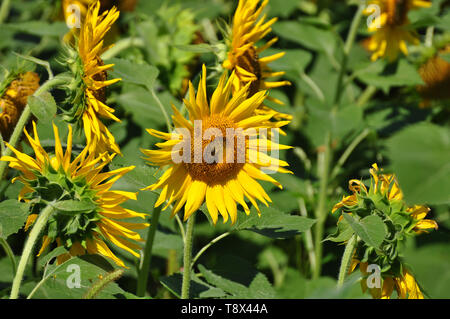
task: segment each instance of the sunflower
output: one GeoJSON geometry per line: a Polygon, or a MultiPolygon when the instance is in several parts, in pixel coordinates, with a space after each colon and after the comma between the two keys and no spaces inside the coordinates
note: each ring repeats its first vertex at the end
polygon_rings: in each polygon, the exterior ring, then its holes
{"type": "MultiPolygon", "coordinates": [[[[386,276],[382,278],[382,284],[380,288],[368,288],[367,285],[366,280],[361,280],[361,285],[364,292],[368,289],[374,299],[390,299],[392,294],[395,289],[399,298],[402,299],[423,299],[424,297],[417,282],[411,272],[404,266],[400,276],[386,276]]],[[[353,260],[350,269],[351,273],[359,263],[360,271],[365,279],[371,274],[367,272],[368,262],[360,262],[357,260],[353,260]]]]}
{"type": "MultiPolygon", "coordinates": [[[[278,20],[274,17],[265,23],[265,15],[259,17],[269,1],[265,0],[258,6],[260,0],[240,0],[234,15],[227,58],[223,63],[223,67],[229,70],[233,70],[236,75],[233,84],[233,92],[237,92],[246,84],[250,83],[249,92],[249,97],[262,90],[265,90],[290,85],[290,81],[270,81],[267,79],[284,75],[283,71],[277,72],[273,72],[268,64],[284,56],[285,52],[281,52],[267,57],[258,57],[262,52],[273,45],[279,38],[271,38],[264,46],[257,47],[257,42],[261,40],[271,31],[271,26],[278,20]]],[[[259,114],[272,114],[275,119],[279,119],[291,120],[292,116],[274,111],[268,107],[262,105],[255,111],[259,114]]],[[[278,104],[283,104],[280,100],[270,97],[266,98],[278,104]]]]}
{"type": "Polygon", "coordinates": [[[0,131],[4,140],[9,140],[10,137],[17,123],[22,112],[26,106],[28,97],[34,93],[39,88],[39,76],[33,72],[24,72],[26,73],[19,74],[16,79],[12,80],[2,91],[0,88],[0,131]]]}
{"type": "Polygon", "coordinates": [[[65,153],[63,151],[57,127],[53,125],[55,140],[54,154],[48,154],[41,145],[34,121],[33,123],[34,139],[24,130],[26,136],[35,153],[35,158],[22,153],[7,143],[6,144],[14,153],[17,157],[5,156],[1,157],[0,161],[8,161],[10,167],[21,172],[19,176],[14,178],[12,182],[18,180],[25,185],[19,195],[19,199],[32,203],[31,213],[28,217],[25,226],[25,231],[34,223],[39,213],[45,205],[69,200],[75,207],[70,213],[56,207],[44,230],[43,243],[38,256],[55,240],[58,246],[63,246],[67,249],[68,253],[58,256],[57,260],[59,264],[71,257],[86,254],[100,254],[113,260],[117,265],[125,267],[124,263],[106,246],[105,239],[139,258],[139,254],[135,251],[141,247],[133,241],[142,241],[140,235],[133,230],[149,227],[147,223],[133,223],[120,221],[120,219],[139,217],[145,218],[145,214],[122,208],[121,204],[129,199],[136,200],[137,193],[115,190],[109,190],[115,182],[135,167],[126,167],[107,172],[101,172],[112,158],[104,154],[97,156],[89,151],[88,147],[84,148],[78,156],[72,161],[72,129],[70,125],[65,153]],[[81,208],[77,209],[75,204],[83,204],[81,208]]]}
{"type": "Polygon", "coordinates": [[[249,200],[260,214],[256,199],[268,206],[271,199],[256,180],[268,181],[282,189],[282,185],[261,170],[272,172],[291,173],[283,167],[289,165],[284,161],[276,159],[262,152],[262,145],[266,145],[268,151],[291,148],[271,141],[259,133],[258,129],[267,129],[266,123],[273,115],[255,115],[254,111],[265,99],[266,91],[261,91],[248,98],[250,83],[231,96],[232,86],[238,76],[234,73],[227,79],[223,73],[209,103],[206,92],[206,70],[204,65],[196,96],[192,83],[189,83],[190,99],[184,101],[189,113],[189,120],[183,117],[177,109],[173,107],[173,120],[176,130],[172,133],[164,133],[149,128],[148,132],[152,135],[167,141],[156,144],[158,150],[142,150],[151,166],[169,167],[156,183],[145,188],[149,190],[162,189],[155,206],[157,207],[167,201],[165,209],[173,203],[172,217],[184,206],[184,220],[188,219],[204,202],[215,225],[220,213],[225,223],[229,216],[233,225],[237,218],[237,202],[241,205],[246,213],[251,213],[245,199],[249,200]],[[174,161],[174,154],[180,154],[179,146],[186,146],[182,151],[183,161],[174,161]],[[201,154],[210,154],[217,157],[213,160],[209,160],[201,154]],[[210,130],[215,131],[214,135],[206,136],[210,130]],[[237,132],[230,139],[229,131],[237,132]],[[248,140],[245,134],[252,135],[252,139],[248,140]],[[187,140],[186,135],[195,137],[187,140]],[[227,137],[220,141],[221,136],[227,137]]]}
{"type": "Polygon", "coordinates": [[[387,58],[390,63],[397,59],[400,52],[406,55],[408,54],[407,43],[418,44],[419,40],[417,34],[412,30],[408,29],[410,23],[408,17],[408,11],[420,8],[427,8],[431,6],[431,2],[422,0],[369,0],[367,9],[364,11],[368,15],[374,14],[372,5],[378,6],[381,14],[372,21],[368,28],[369,32],[374,33],[367,41],[367,46],[369,50],[373,52],[371,59],[374,61],[381,57],[387,58]]]}
{"type": "Polygon", "coordinates": [[[426,106],[430,104],[430,100],[437,100],[450,99],[450,94],[448,88],[450,85],[450,63],[441,58],[439,55],[450,53],[450,44],[429,59],[420,67],[419,72],[425,84],[425,85],[418,86],[417,90],[424,100],[421,105],[426,106]]]}
{"type": "Polygon", "coordinates": [[[103,38],[117,19],[119,14],[115,7],[99,15],[100,6],[100,2],[98,1],[88,7],[85,20],[81,28],[77,48],[77,53],[68,52],[72,56],[76,58],[69,59],[74,76],[74,83],[71,87],[71,94],[67,100],[67,104],[72,108],[66,112],[66,118],[70,122],[80,123],[82,121],[87,141],[90,151],[99,154],[106,152],[120,153],[119,147],[116,143],[114,137],[100,119],[103,118],[115,121],[120,122],[120,119],[113,115],[114,110],[105,104],[106,98],[106,87],[122,80],[118,78],[107,80],[107,70],[114,66],[112,64],[104,65],[100,55],[109,48],[103,46],[103,38]]]}
{"type": "MultiPolygon", "coordinates": [[[[369,190],[360,180],[349,180],[349,189],[354,193],[349,196],[344,196],[342,200],[333,207],[332,212],[340,211],[352,214],[356,218],[362,218],[372,215],[381,218],[387,231],[385,239],[380,247],[374,247],[361,242],[356,246],[349,272],[353,272],[358,263],[363,277],[368,277],[367,266],[373,264],[379,265],[382,270],[381,274],[383,282],[381,287],[369,289],[374,298],[389,298],[395,288],[400,298],[424,298],[412,274],[403,263],[398,252],[398,245],[405,237],[416,235],[438,227],[437,223],[433,220],[425,218],[430,209],[423,205],[417,205],[409,206],[404,203],[402,192],[394,174],[382,174],[377,164],[373,164],[370,173],[372,178],[369,190]]],[[[361,284],[364,292],[368,289],[366,282],[362,279],[361,284]]],[[[343,214],[339,219],[339,223],[344,222],[343,214]]],[[[343,230],[346,226],[341,226],[343,230]]]]}

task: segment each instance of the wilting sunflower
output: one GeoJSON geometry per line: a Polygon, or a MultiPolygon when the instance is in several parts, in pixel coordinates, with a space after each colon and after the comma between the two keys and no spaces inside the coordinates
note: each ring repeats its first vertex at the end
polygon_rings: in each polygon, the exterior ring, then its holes
{"type": "Polygon", "coordinates": [[[18,75],[16,79],[13,79],[10,83],[6,83],[4,89],[0,88],[0,131],[4,140],[8,141],[27,103],[28,97],[34,93],[39,88],[39,76],[33,72],[27,72],[18,75]]]}
{"type": "MultiPolygon", "coordinates": [[[[262,12],[268,3],[268,0],[264,0],[259,6],[259,0],[240,0],[233,19],[231,35],[228,41],[229,50],[227,54],[227,58],[223,63],[224,68],[235,71],[236,76],[233,82],[233,92],[237,92],[244,86],[250,83],[249,92],[250,97],[261,90],[265,90],[290,85],[290,81],[269,81],[270,78],[282,76],[286,72],[273,72],[268,64],[284,56],[285,52],[281,52],[267,57],[259,57],[262,52],[273,45],[279,38],[273,38],[262,46],[257,47],[257,42],[261,40],[271,31],[271,26],[277,21],[277,17],[265,22],[265,15],[261,16],[262,12]]],[[[262,105],[255,111],[259,114],[272,114],[275,119],[280,119],[291,120],[292,116],[274,111],[268,107],[262,105]]],[[[280,100],[270,97],[266,98],[278,104],[283,104],[280,100]]]]}
{"type": "Polygon", "coordinates": [[[400,52],[406,55],[408,54],[407,43],[418,45],[419,41],[418,36],[415,31],[409,29],[410,22],[408,18],[408,11],[420,8],[426,8],[431,6],[431,2],[422,0],[369,0],[367,3],[368,6],[365,12],[368,16],[374,14],[373,5],[378,6],[381,14],[372,21],[368,28],[369,32],[374,33],[367,41],[367,46],[369,50],[373,52],[371,59],[374,61],[381,57],[385,58],[391,62],[396,60],[400,52]]]}
{"type": "Polygon", "coordinates": [[[256,115],[254,112],[265,99],[266,91],[261,91],[249,97],[249,83],[231,97],[232,85],[237,77],[234,72],[226,81],[226,74],[222,75],[209,103],[206,91],[206,70],[204,66],[196,96],[192,83],[189,83],[190,99],[184,101],[189,113],[189,120],[185,119],[173,106],[173,120],[176,130],[172,133],[164,133],[149,128],[148,132],[152,135],[167,141],[156,144],[159,150],[141,150],[147,156],[148,164],[168,168],[156,183],[145,188],[149,190],[162,189],[155,206],[160,206],[166,201],[165,209],[173,204],[172,217],[184,206],[184,219],[186,220],[206,201],[206,206],[214,224],[217,222],[219,212],[226,223],[229,216],[233,224],[237,218],[237,202],[241,205],[248,215],[250,211],[245,199],[246,197],[260,213],[256,199],[267,205],[270,198],[256,180],[269,181],[282,189],[282,185],[261,170],[265,169],[272,172],[290,173],[284,166],[289,165],[284,161],[271,157],[263,151],[291,148],[269,140],[257,130],[267,128],[264,123],[270,119],[272,115],[256,115]],[[183,161],[174,160],[176,154],[180,154],[184,157],[183,161]],[[209,161],[205,153],[215,159],[209,161]],[[245,134],[251,135],[251,139],[246,139],[245,134]],[[208,131],[214,131],[213,135],[209,135],[208,131]],[[228,134],[232,130],[236,135],[228,134]],[[180,146],[185,148],[180,151],[180,146]]]}
{"type": "MultiPolygon", "coordinates": [[[[350,271],[351,273],[359,263],[363,277],[368,277],[367,266],[371,264],[379,265],[381,272],[382,286],[378,288],[370,288],[369,290],[374,298],[389,298],[395,288],[400,298],[423,298],[420,289],[411,273],[404,265],[399,255],[398,246],[405,238],[430,230],[439,228],[434,220],[425,218],[430,209],[422,205],[409,206],[404,203],[402,191],[399,187],[396,177],[392,174],[382,174],[377,165],[373,164],[370,170],[372,177],[371,185],[369,189],[359,180],[349,180],[349,189],[354,193],[349,196],[344,196],[342,200],[333,207],[332,212],[339,211],[343,213],[349,213],[358,220],[373,216],[382,221],[386,230],[385,238],[379,247],[374,247],[361,240],[356,247],[350,271]]],[[[340,236],[348,225],[341,225],[347,222],[342,214],[339,219],[340,236]]],[[[361,283],[363,290],[367,289],[366,280],[362,279],[361,283]]]]}
{"type": "Polygon", "coordinates": [[[124,202],[130,199],[136,200],[136,193],[110,189],[115,182],[135,167],[126,167],[107,172],[101,172],[112,158],[104,154],[97,156],[86,147],[71,162],[72,152],[72,129],[70,125],[65,153],[63,150],[57,127],[53,124],[55,140],[54,154],[48,154],[41,145],[34,121],[33,123],[34,139],[24,130],[26,136],[35,153],[35,159],[20,152],[7,143],[6,145],[13,151],[16,157],[3,156],[0,160],[10,162],[9,166],[20,171],[21,175],[13,179],[12,183],[18,180],[25,185],[19,195],[19,199],[32,203],[31,213],[28,218],[25,226],[26,230],[34,223],[39,213],[47,203],[55,206],[55,211],[51,216],[44,230],[43,243],[39,255],[54,241],[60,246],[64,246],[69,252],[58,256],[57,260],[60,264],[72,256],[87,254],[99,254],[112,259],[117,265],[125,267],[123,261],[114,255],[105,242],[107,240],[139,258],[139,254],[135,250],[142,248],[133,241],[142,241],[140,235],[133,230],[148,227],[148,223],[132,223],[119,220],[137,217],[145,218],[145,214],[126,209],[120,206],[124,202]],[[57,207],[58,202],[70,200],[74,208],[69,211],[57,207]]]}
{"type": "Polygon", "coordinates": [[[368,263],[366,262],[360,262],[357,260],[353,260],[350,269],[350,273],[354,270],[358,264],[364,279],[361,282],[362,289],[364,292],[368,289],[374,299],[390,299],[395,288],[399,299],[422,299],[424,298],[419,286],[411,272],[402,264],[402,271],[400,276],[391,276],[385,275],[382,279],[382,284],[380,288],[368,288],[365,278],[366,278],[371,274],[367,271],[368,263]]]}
{"type": "Polygon", "coordinates": [[[100,6],[100,2],[98,1],[88,8],[85,21],[81,28],[78,42],[77,53],[69,52],[73,58],[67,60],[71,62],[71,68],[74,75],[74,85],[71,85],[71,95],[68,99],[67,104],[71,106],[70,110],[66,112],[66,117],[69,122],[74,122],[78,123],[82,121],[87,141],[90,151],[99,154],[106,152],[120,153],[120,149],[116,143],[114,137],[102,121],[101,118],[109,119],[120,122],[120,119],[113,115],[114,110],[105,104],[106,98],[106,87],[120,81],[120,79],[115,79],[107,80],[107,70],[111,68],[113,64],[104,65],[100,55],[109,48],[103,46],[103,39],[105,35],[117,19],[119,14],[115,7],[99,15],[100,6]]]}
{"type": "Polygon", "coordinates": [[[420,67],[419,72],[425,84],[425,85],[418,86],[417,90],[424,100],[421,105],[424,106],[428,106],[431,100],[437,100],[450,99],[450,93],[448,89],[450,86],[450,64],[438,55],[443,54],[450,53],[450,44],[447,47],[441,50],[429,59],[420,67]]]}

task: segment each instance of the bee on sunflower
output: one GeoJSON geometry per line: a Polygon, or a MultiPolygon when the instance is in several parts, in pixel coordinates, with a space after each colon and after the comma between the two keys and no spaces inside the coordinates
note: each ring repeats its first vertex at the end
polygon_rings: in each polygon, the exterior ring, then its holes
{"type": "Polygon", "coordinates": [[[396,61],[401,51],[404,55],[408,55],[407,43],[416,45],[420,43],[417,33],[409,28],[410,22],[408,18],[408,13],[412,10],[423,8],[427,8],[431,6],[431,2],[423,0],[369,0],[367,3],[367,8],[364,13],[371,16],[374,13],[373,8],[379,8],[381,14],[374,19],[368,27],[368,31],[374,34],[366,40],[366,45],[369,51],[373,52],[371,58],[374,61],[380,58],[385,58],[390,62],[396,61]]]}
{"type": "MultiPolygon", "coordinates": [[[[258,47],[257,43],[265,37],[271,30],[271,26],[277,21],[277,17],[265,22],[265,15],[260,15],[268,4],[268,0],[264,0],[260,5],[260,0],[240,0],[236,9],[233,20],[231,29],[231,33],[228,37],[228,48],[227,59],[221,64],[224,68],[235,72],[236,76],[233,83],[233,92],[237,92],[249,82],[249,97],[260,91],[290,85],[290,81],[269,81],[270,78],[278,77],[284,75],[285,71],[275,72],[268,66],[271,62],[279,59],[284,56],[285,52],[281,52],[270,56],[260,57],[261,53],[272,46],[279,39],[275,37],[270,40],[263,45],[258,47]]],[[[262,105],[254,112],[261,115],[272,114],[274,119],[279,121],[277,128],[289,123],[292,118],[291,115],[278,112],[266,106],[262,105]]],[[[268,95],[267,99],[281,105],[284,103],[268,95]]]]}
{"type": "Polygon", "coordinates": [[[5,82],[1,84],[0,91],[0,131],[3,139],[8,141],[23,111],[26,106],[28,97],[34,93],[39,87],[40,78],[35,72],[24,72],[16,75],[12,74],[6,78],[5,82]]]}
{"type": "Polygon", "coordinates": [[[85,254],[99,254],[111,259],[119,266],[126,267],[123,261],[114,254],[104,242],[109,241],[118,247],[127,251],[136,257],[140,257],[136,250],[142,248],[134,241],[142,241],[140,235],[133,230],[149,227],[148,223],[133,223],[121,221],[123,219],[139,217],[144,219],[146,215],[124,208],[120,205],[128,200],[136,200],[136,193],[110,189],[115,182],[135,167],[131,166],[107,172],[102,172],[106,165],[110,163],[112,157],[105,154],[99,155],[92,153],[87,146],[72,160],[72,128],[70,124],[65,153],[63,150],[57,126],[53,125],[55,141],[54,154],[48,154],[41,145],[35,123],[33,122],[33,130],[34,138],[29,135],[25,128],[24,133],[35,154],[34,158],[19,151],[7,143],[6,144],[14,153],[16,157],[2,156],[0,160],[8,162],[11,168],[18,170],[21,174],[13,179],[13,183],[17,180],[24,184],[18,199],[31,203],[31,212],[26,221],[25,230],[34,224],[43,208],[48,205],[52,205],[55,210],[49,219],[44,229],[43,242],[38,256],[54,241],[59,246],[64,246],[69,252],[57,257],[57,262],[61,263],[73,256],[77,256],[85,254]],[[69,201],[71,208],[67,210],[57,204],[69,201]]]}
{"type": "Polygon", "coordinates": [[[193,85],[189,82],[189,100],[183,100],[189,112],[189,119],[184,118],[177,109],[173,107],[173,121],[176,128],[171,134],[149,129],[147,133],[167,141],[156,144],[158,150],[141,149],[150,165],[168,168],[156,183],[145,188],[147,190],[162,189],[155,208],[167,201],[164,210],[173,204],[172,217],[184,206],[184,220],[186,220],[205,202],[213,223],[217,223],[219,213],[225,222],[230,218],[233,225],[237,219],[237,202],[241,205],[246,213],[251,213],[245,199],[249,200],[260,214],[256,199],[267,206],[271,199],[256,180],[268,181],[282,189],[281,184],[261,170],[271,172],[292,173],[285,168],[289,164],[261,152],[291,148],[267,139],[267,135],[259,134],[260,130],[269,128],[266,124],[273,114],[258,115],[254,111],[262,104],[266,96],[266,91],[260,91],[250,96],[249,89],[250,83],[246,84],[243,88],[231,95],[237,75],[233,72],[227,80],[226,72],[222,75],[217,87],[208,103],[206,88],[206,69],[204,65],[196,95],[193,85]],[[179,153],[183,160],[176,159],[179,153]],[[246,134],[252,138],[247,139],[246,134]]]}
{"type": "Polygon", "coordinates": [[[403,199],[403,194],[394,174],[382,174],[377,164],[373,164],[370,170],[372,178],[369,190],[360,180],[349,180],[349,188],[354,194],[345,197],[333,207],[332,212],[342,212],[338,224],[338,232],[330,237],[330,241],[347,242],[355,233],[348,221],[348,215],[357,222],[363,223],[369,219],[377,219],[384,230],[384,238],[379,246],[375,247],[371,243],[361,239],[357,242],[349,269],[350,274],[358,264],[363,277],[361,285],[364,292],[368,289],[366,279],[369,274],[367,270],[368,265],[378,265],[380,269],[382,282],[380,287],[369,287],[369,291],[374,298],[390,298],[395,288],[399,298],[407,298],[411,299],[424,298],[420,288],[411,272],[403,262],[399,252],[399,246],[407,238],[439,227],[434,220],[424,218],[431,209],[422,205],[407,206],[403,199]]]}
{"type": "Polygon", "coordinates": [[[114,114],[114,109],[106,105],[106,87],[116,83],[122,79],[107,79],[107,70],[112,68],[113,64],[104,65],[100,55],[109,48],[103,46],[103,38],[120,15],[115,7],[99,15],[100,3],[99,0],[89,6],[84,23],[81,28],[76,49],[67,48],[67,56],[63,63],[68,63],[73,76],[73,81],[68,86],[69,95],[65,104],[70,106],[70,110],[65,110],[65,118],[68,122],[83,126],[88,146],[93,153],[100,154],[105,152],[120,153],[120,149],[116,142],[114,137],[100,118],[121,122],[114,114]]]}

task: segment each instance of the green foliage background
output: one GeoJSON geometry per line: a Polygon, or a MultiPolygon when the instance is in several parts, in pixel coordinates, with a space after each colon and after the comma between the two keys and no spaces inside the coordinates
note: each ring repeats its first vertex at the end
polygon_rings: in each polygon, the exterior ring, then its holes
{"type": "MultiPolygon", "coordinates": [[[[254,208],[248,217],[240,211],[236,225],[218,223],[214,228],[206,214],[197,213],[194,247],[194,255],[214,238],[226,232],[230,235],[216,243],[201,256],[196,264],[191,293],[193,298],[370,298],[362,293],[358,281],[359,272],[350,275],[342,289],[336,289],[336,281],[344,246],[328,241],[323,242],[322,273],[314,279],[305,242],[306,233],[316,223],[314,212],[318,202],[320,175],[318,161],[327,137],[327,131],[331,133],[332,156],[331,175],[326,192],[326,216],[324,238],[336,231],[337,216],[331,215],[331,208],[348,192],[348,180],[355,178],[368,182],[370,166],[376,162],[388,172],[395,172],[408,204],[426,204],[431,207],[430,217],[438,222],[439,230],[407,240],[404,255],[425,294],[432,298],[450,298],[450,102],[441,101],[426,109],[418,108],[421,99],[416,90],[417,85],[423,84],[415,63],[415,51],[392,65],[383,60],[371,63],[370,56],[358,42],[368,36],[365,23],[361,24],[356,42],[351,51],[341,104],[337,112],[332,112],[344,42],[356,7],[349,1],[270,0],[267,13],[269,17],[280,17],[271,34],[279,37],[277,44],[263,55],[284,51],[287,55],[271,64],[272,70],[286,70],[285,78],[292,82],[292,86],[271,90],[270,95],[285,102],[286,106],[269,105],[294,117],[280,142],[295,148],[281,153],[281,158],[287,160],[294,175],[278,174],[274,176],[285,188],[281,191],[266,183],[261,183],[273,201],[270,207],[262,209],[262,217],[258,218],[254,208]],[[360,97],[369,85],[375,91],[368,100],[360,97]],[[350,145],[352,153],[340,163],[350,145]],[[351,144],[361,136],[360,143],[351,144]],[[301,215],[303,207],[308,217],[301,215]]],[[[236,3],[223,0],[179,1],[139,1],[134,12],[123,12],[105,41],[117,44],[124,38],[137,38],[141,43],[123,50],[104,62],[116,64],[109,77],[122,77],[122,81],[109,88],[107,104],[113,107],[121,123],[107,123],[124,155],[115,158],[109,169],[132,165],[137,167],[116,183],[115,188],[134,192],[155,182],[160,173],[144,163],[139,148],[152,148],[157,139],[144,132],[147,127],[165,131],[166,124],[152,90],[171,116],[170,104],[181,107],[185,78],[197,82],[201,64],[206,63],[212,74],[209,84],[212,90],[218,71],[217,55],[224,54],[218,20],[230,22],[236,3]]],[[[7,70],[25,61],[14,52],[48,61],[55,75],[63,70],[59,62],[61,38],[68,30],[61,18],[59,1],[12,1],[9,17],[0,27],[0,65],[7,70]]],[[[20,293],[24,298],[39,284],[32,298],[81,298],[99,277],[115,268],[100,256],[87,256],[76,258],[58,266],[52,261],[56,251],[49,251],[47,255],[31,260],[20,293]],[[67,289],[67,263],[76,263],[81,267],[82,279],[81,288],[67,289]]],[[[162,212],[154,243],[147,298],[174,298],[180,296],[183,243],[175,220],[169,218],[170,212],[162,212]]],[[[8,241],[16,257],[20,256],[26,235],[22,228],[27,214],[27,205],[15,201],[22,185],[9,182],[16,173],[10,170],[0,186],[0,238],[8,241]]],[[[54,101],[43,98],[33,103],[42,145],[50,149],[54,145],[51,121],[56,122],[63,137],[67,134],[67,126],[56,113],[55,105],[60,102],[59,92],[53,92],[54,101]]],[[[427,27],[434,26],[436,35],[450,31],[450,9],[448,1],[433,1],[432,8],[411,12],[410,18],[423,39],[427,27]]],[[[129,267],[117,281],[106,286],[97,298],[135,298],[138,259],[115,248],[115,252],[129,267]]],[[[0,255],[0,297],[7,299],[12,281],[11,263],[2,249],[0,255]]],[[[126,207],[150,214],[157,194],[141,190],[136,201],[128,201],[126,207]]],[[[45,67],[35,66],[43,82],[47,77],[45,67]]],[[[80,150],[83,142],[81,131],[76,140],[80,150]]],[[[31,154],[31,148],[23,142],[23,151],[31,154]]],[[[141,230],[144,239],[148,230],[141,230]]]]}

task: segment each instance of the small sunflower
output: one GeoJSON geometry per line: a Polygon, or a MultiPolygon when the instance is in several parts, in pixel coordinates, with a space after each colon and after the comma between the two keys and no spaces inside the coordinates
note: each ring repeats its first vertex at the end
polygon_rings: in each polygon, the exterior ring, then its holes
{"type": "Polygon", "coordinates": [[[53,124],[55,140],[54,154],[48,154],[41,145],[34,121],[33,124],[34,139],[24,129],[24,132],[35,153],[35,158],[22,153],[7,143],[6,144],[14,153],[17,157],[3,156],[0,160],[9,162],[10,167],[21,172],[19,176],[14,178],[12,182],[18,180],[25,185],[19,195],[19,200],[24,200],[32,203],[31,213],[26,222],[25,231],[33,224],[42,208],[49,203],[69,200],[86,205],[78,211],[64,211],[58,208],[50,218],[44,231],[43,242],[39,255],[54,241],[60,246],[64,246],[68,250],[66,254],[58,256],[57,260],[60,264],[72,256],[87,254],[99,254],[111,259],[119,266],[126,267],[122,260],[117,257],[106,245],[105,240],[109,240],[118,247],[127,251],[139,258],[139,254],[135,250],[142,248],[133,241],[142,241],[140,235],[133,230],[149,227],[147,223],[132,223],[119,220],[136,217],[145,218],[145,214],[120,207],[122,203],[128,200],[136,200],[137,193],[115,190],[109,190],[115,182],[135,167],[126,167],[107,172],[101,172],[110,161],[111,157],[104,154],[97,156],[89,151],[87,146],[72,162],[72,129],[70,125],[65,153],[63,150],[57,127],[53,124]]]}
{"type": "Polygon", "coordinates": [[[109,119],[120,123],[120,119],[113,115],[114,110],[105,104],[106,98],[106,87],[122,80],[118,78],[116,79],[107,80],[107,70],[114,66],[112,64],[104,65],[100,55],[109,48],[103,46],[103,38],[120,15],[114,6],[110,11],[105,11],[99,15],[100,6],[100,2],[98,1],[88,7],[85,20],[81,28],[78,42],[77,53],[71,55],[76,57],[70,60],[73,65],[72,70],[74,73],[74,83],[68,102],[72,107],[66,114],[66,118],[71,122],[78,122],[82,121],[87,141],[90,151],[99,154],[106,152],[120,153],[119,147],[115,141],[114,137],[100,119],[102,118],[109,119]]]}
{"type": "MultiPolygon", "coordinates": [[[[285,52],[281,52],[267,57],[258,57],[262,52],[273,45],[279,38],[271,38],[264,46],[257,47],[257,42],[261,40],[271,31],[271,26],[278,20],[274,17],[265,23],[265,15],[260,17],[262,12],[268,3],[268,0],[264,0],[259,6],[259,0],[240,0],[234,15],[227,58],[223,63],[223,67],[229,70],[233,70],[236,74],[233,84],[233,92],[237,92],[246,84],[250,83],[249,92],[249,97],[262,90],[265,90],[290,85],[290,81],[270,81],[267,79],[284,75],[283,71],[277,72],[273,72],[268,64],[284,56],[285,52]]],[[[273,114],[274,118],[279,119],[292,120],[290,115],[277,112],[266,106],[261,105],[256,111],[259,114],[273,114]]],[[[278,104],[283,104],[280,100],[270,97],[266,98],[278,104]]]]}
{"type": "MultiPolygon", "coordinates": [[[[372,180],[369,190],[360,180],[349,180],[349,189],[354,193],[349,196],[344,196],[342,200],[333,207],[332,213],[339,211],[345,213],[349,213],[358,220],[371,215],[381,218],[386,230],[386,236],[382,243],[379,247],[374,247],[359,240],[354,253],[350,272],[352,272],[359,263],[360,270],[364,277],[368,277],[367,266],[374,263],[380,267],[383,283],[380,288],[370,288],[369,290],[374,298],[389,298],[395,288],[400,298],[423,298],[420,289],[411,273],[401,260],[398,249],[399,244],[407,237],[416,235],[438,227],[437,223],[433,220],[425,218],[430,209],[423,205],[416,205],[410,206],[406,205],[403,199],[403,194],[394,174],[382,174],[376,163],[370,170],[372,180]]],[[[363,291],[367,290],[366,281],[362,279],[361,283],[363,291]]],[[[342,214],[339,219],[339,223],[346,223],[342,214]]],[[[342,231],[346,226],[340,225],[342,231]]]]}
{"type": "MultiPolygon", "coordinates": [[[[399,298],[402,299],[423,299],[424,297],[417,282],[411,272],[403,265],[402,266],[401,276],[386,276],[382,278],[382,283],[381,288],[368,288],[367,285],[366,280],[361,280],[361,285],[364,292],[368,290],[374,299],[390,299],[392,294],[395,289],[399,298]]],[[[360,271],[364,279],[371,274],[367,271],[368,263],[366,262],[360,262],[357,260],[353,260],[350,269],[351,273],[356,267],[359,264],[360,271]]]]}
{"type": "Polygon", "coordinates": [[[0,131],[4,140],[8,141],[17,123],[22,112],[26,106],[28,97],[34,93],[39,88],[39,76],[33,72],[27,72],[18,75],[18,77],[10,82],[2,91],[0,88],[0,131]]]}
{"type": "Polygon", "coordinates": [[[256,115],[254,112],[265,99],[266,91],[260,91],[249,97],[249,83],[231,97],[232,85],[237,78],[234,72],[226,81],[226,74],[223,74],[209,102],[206,93],[206,70],[204,66],[196,96],[192,83],[189,83],[190,99],[184,101],[189,113],[189,120],[185,119],[177,109],[173,107],[173,121],[176,128],[175,133],[164,133],[149,128],[148,132],[152,135],[167,141],[157,144],[158,150],[141,150],[147,156],[148,164],[168,168],[156,183],[145,188],[149,190],[161,189],[161,193],[155,205],[157,207],[167,201],[165,209],[173,203],[172,217],[184,206],[184,220],[186,220],[206,201],[206,206],[214,224],[217,222],[219,212],[225,222],[230,218],[233,224],[237,218],[237,202],[241,205],[246,213],[251,213],[244,198],[249,200],[260,214],[256,199],[267,205],[270,198],[256,180],[269,181],[282,189],[282,185],[260,169],[285,173],[291,173],[284,167],[288,165],[285,161],[279,160],[261,152],[261,145],[266,145],[268,150],[286,149],[291,147],[272,142],[259,133],[258,129],[267,128],[265,124],[273,115],[256,115]],[[172,155],[180,153],[179,147],[188,141],[187,150],[187,160],[176,164],[172,155]],[[215,160],[209,162],[202,154],[215,154],[215,160]],[[244,134],[253,130],[253,139],[248,141],[244,134]],[[189,132],[190,140],[183,139],[182,130],[189,132]],[[215,130],[214,135],[204,138],[208,129],[215,130]],[[196,149],[200,150],[200,158],[195,157],[196,149]],[[230,139],[229,130],[237,133],[230,139]],[[200,121],[201,131],[195,131],[200,121]],[[246,143],[238,143],[239,138],[246,143]],[[220,141],[219,135],[225,138],[220,141]],[[231,140],[235,141],[231,144],[227,144],[231,140]],[[198,137],[199,132],[202,137],[198,137]]]}
{"type": "Polygon", "coordinates": [[[450,93],[448,89],[450,86],[450,63],[446,61],[439,56],[441,54],[446,54],[450,53],[450,44],[429,59],[420,67],[419,72],[426,85],[418,86],[417,90],[424,100],[422,104],[424,106],[428,106],[431,100],[437,100],[450,99],[450,93]]]}
{"type": "Polygon", "coordinates": [[[368,29],[369,32],[374,33],[367,41],[367,46],[369,50],[373,52],[371,59],[374,61],[381,57],[386,58],[390,63],[397,59],[400,52],[406,55],[408,54],[407,43],[418,44],[419,40],[417,34],[412,30],[408,29],[410,22],[408,18],[408,11],[420,8],[427,8],[431,6],[431,2],[422,0],[368,0],[368,7],[365,12],[368,15],[373,14],[371,5],[379,6],[381,12],[380,16],[374,19],[368,29]]]}

